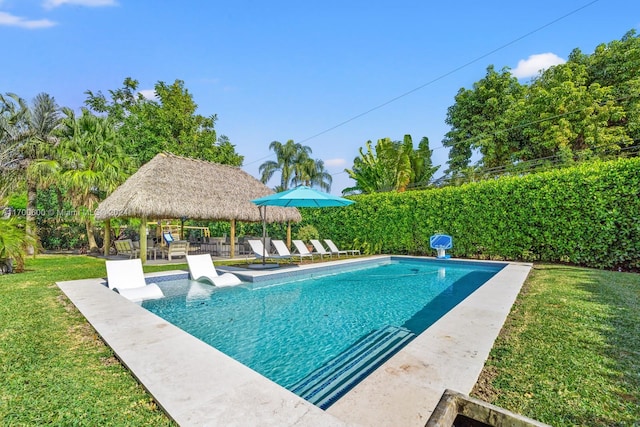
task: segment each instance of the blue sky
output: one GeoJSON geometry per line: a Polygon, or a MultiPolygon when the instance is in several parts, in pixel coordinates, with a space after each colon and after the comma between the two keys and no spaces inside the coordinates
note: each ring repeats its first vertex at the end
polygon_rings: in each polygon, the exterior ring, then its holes
{"type": "Polygon", "coordinates": [[[0,70],[0,93],[13,92],[29,100],[42,91],[55,97],[59,105],[80,109],[89,90],[94,92],[120,88],[126,76],[139,80],[141,90],[151,90],[156,82],[183,80],[203,115],[218,114],[217,133],[227,135],[245,159],[244,170],[259,178],[258,165],[275,158],[268,148],[271,141],[295,140],[311,147],[313,158],[322,159],[333,178],[332,194],[354,184],[343,170],[351,167],[360,147],[385,136],[397,141],[411,133],[415,146],[423,136],[429,137],[434,163],[443,165],[437,175],[446,170],[447,150],[440,144],[448,128],[444,120],[459,88],[469,88],[485,75],[486,66],[508,67],[525,83],[540,69],[564,61],[575,47],[590,54],[597,45],[621,38],[628,30],[640,28],[640,2],[636,0],[540,0],[535,2],[471,1],[299,1],[236,1],[48,0],[0,0],[0,36],[3,48],[0,70]]]}

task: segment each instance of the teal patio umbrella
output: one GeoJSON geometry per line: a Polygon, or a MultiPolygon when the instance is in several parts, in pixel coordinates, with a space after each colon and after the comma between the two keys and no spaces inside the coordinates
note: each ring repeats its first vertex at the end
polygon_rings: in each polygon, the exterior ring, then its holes
{"type": "Polygon", "coordinates": [[[262,212],[263,222],[263,265],[265,261],[266,221],[266,206],[292,207],[316,207],[320,208],[327,207],[337,207],[351,205],[354,201],[319,191],[304,185],[301,185],[294,188],[257,199],[252,200],[253,203],[263,208],[262,212]]]}

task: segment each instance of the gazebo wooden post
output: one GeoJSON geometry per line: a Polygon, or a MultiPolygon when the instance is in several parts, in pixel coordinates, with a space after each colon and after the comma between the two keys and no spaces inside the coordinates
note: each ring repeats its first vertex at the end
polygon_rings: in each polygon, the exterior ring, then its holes
{"type": "Polygon", "coordinates": [[[291,220],[288,220],[287,223],[287,246],[290,250],[291,248],[291,220]]]}
{"type": "Polygon", "coordinates": [[[235,243],[236,225],[235,218],[230,221],[231,226],[230,233],[230,258],[234,258],[235,254],[235,243]]]}
{"type": "Polygon", "coordinates": [[[147,260],[147,238],[146,234],[147,218],[142,216],[139,232],[140,238],[140,257],[142,264],[145,264],[147,260]]]}
{"type": "Polygon", "coordinates": [[[110,252],[111,238],[110,240],[111,234],[111,227],[110,218],[109,218],[105,220],[104,236],[103,241],[103,253],[105,257],[109,256],[110,252]]]}

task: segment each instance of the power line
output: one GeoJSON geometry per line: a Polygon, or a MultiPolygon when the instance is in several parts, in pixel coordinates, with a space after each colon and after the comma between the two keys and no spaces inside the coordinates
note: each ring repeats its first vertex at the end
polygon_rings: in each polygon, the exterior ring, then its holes
{"type": "MultiPolygon", "coordinates": [[[[482,133],[464,140],[458,141],[447,147],[443,146],[435,147],[431,149],[432,151],[437,149],[450,148],[462,144],[471,144],[475,141],[489,136],[497,136],[498,134],[505,133],[515,130],[538,124],[581,112],[585,110],[592,109],[595,105],[587,105],[587,106],[563,113],[556,114],[551,116],[519,124],[506,129],[482,133]]],[[[631,94],[626,96],[608,100],[602,101],[598,105],[602,106],[612,101],[616,103],[633,99],[639,98],[640,94],[631,94]]],[[[529,160],[530,161],[544,160],[548,158],[540,158],[529,160]]],[[[482,173],[491,172],[491,169],[483,169],[482,173]]],[[[346,172],[342,171],[331,175],[338,175],[346,172]]],[[[556,155],[547,157],[550,158],[556,157],[556,155]]],[[[520,165],[524,163],[521,161],[520,165]]]]}
{"type": "MultiPolygon", "coordinates": [[[[521,174],[528,174],[556,168],[556,166],[567,167],[573,165],[565,163],[565,159],[558,153],[553,155],[532,159],[513,164],[498,166],[487,169],[479,169],[475,176],[466,176],[445,177],[441,178],[441,182],[446,183],[453,181],[457,181],[462,184],[471,182],[475,180],[485,180],[490,177],[494,178],[506,173],[521,174]]],[[[637,156],[640,154],[640,146],[636,145],[629,146],[620,148],[616,153],[610,155],[616,158],[623,158],[637,156]]],[[[432,188],[432,184],[415,184],[407,186],[407,189],[416,190],[432,188]]],[[[579,154],[590,150],[586,149],[573,153],[579,154]]],[[[601,156],[597,158],[602,160],[601,156]]],[[[638,142],[634,140],[634,144],[638,142]]]]}
{"type": "MultiPolygon", "coordinates": [[[[399,95],[378,105],[339,123],[311,136],[298,142],[303,143],[334,130],[383,107],[435,83],[475,63],[524,39],[568,17],[573,15],[601,0],[593,0],[563,15],[516,38],[457,67],[425,83],[399,95]]],[[[273,156],[273,153],[248,163],[244,166],[250,165],[273,156]]]]}

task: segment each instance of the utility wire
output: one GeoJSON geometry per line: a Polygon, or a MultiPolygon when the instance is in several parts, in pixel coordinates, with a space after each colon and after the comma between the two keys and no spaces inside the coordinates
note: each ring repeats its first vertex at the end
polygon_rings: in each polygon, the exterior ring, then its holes
{"type": "MultiPolygon", "coordinates": [[[[393,98],[324,130],[300,141],[297,143],[303,143],[334,130],[383,107],[435,83],[475,63],[524,39],[568,17],[573,15],[586,8],[600,1],[601,0],[593,0],[563,15],[516,38],[496,48],[473,59],[468,62],[453,69],[427,82],[393,98]]],[[[245,164],[244,166],[250,165],[273,156],[273,153],[266,156],[245,164]]]]}
{"type": "MultiPolygon", "coordinates": [[[[433,151],[438,149],[451,148],[458,145],[464,144],[468,144],[470,145],[476,140],[491,136],[497,136],[498,134],[505,133],[515,130],[542,123],[546,121],[554,120],[563,117],[581,112],[585,110],[592,109],[594,105],[589,105],[578,109],[558,114],[524,123],[519,124],[506,129],[482,133],[464,140],[458,141],[449,146],[440,146],[430,149],[433,151]]],[[[598,104],[601,106],[612,101],[617,103],[640,97],[640,94],[630,94],[630,95],[611,100],[605,100],[598,104]]],[[[528,160],[527,162],[544,160],[555,157],[556,155],[552,156],[528,160]]],[[[483,169],[481,173],[486,173],[491,172],[492,169],[483,169]]],[[[347,172],[343,171],[330,175],[334,176],[347,172]]],[[[521,162],[520,165],[525,162],[521,162]]],[[[497,168],[503,168],[501,166],[497,168]]]]}

